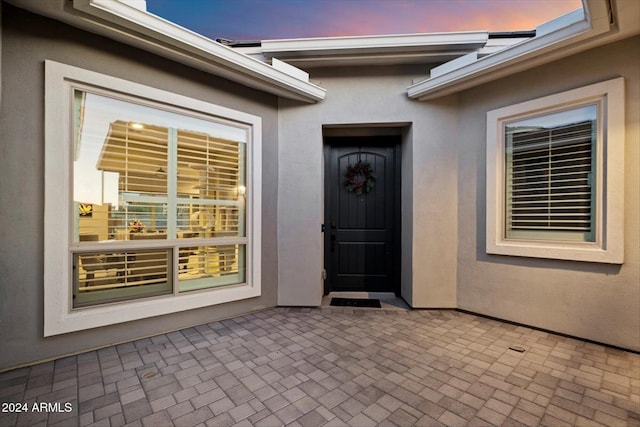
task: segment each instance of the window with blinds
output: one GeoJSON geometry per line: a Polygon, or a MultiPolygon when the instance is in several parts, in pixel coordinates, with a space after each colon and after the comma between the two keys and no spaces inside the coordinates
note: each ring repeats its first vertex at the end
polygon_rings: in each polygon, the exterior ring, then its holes
{"type": "Polygon", "coordinates": [[[247,126],[227,120],[184,113],[89,91],[74,90],[74,128],[73,215],[74,221],[71,250],[73,265],[73,294],[74,308],[128,299],[192,291],[245,282],[245,247],[248,242],[245,229],[246,153],[249,131],[247,126]]]}
{"type": "Polygon", "coordinates": [[[196,98],[46,59],[44,86],[44,273],[43,334],[49,336],[185,311],[261,296],[261,237],[262,117],[207,101],[213,94],[207,92],[196,98]]]}
{"type": "Polygon", "coordinates": [[[501,107],[487,112],[486,179],[486,253],[491,254],[589,262],[622,263],[624,259],[624,204],[625,100],[624,78],[617,78],[501,107]]]}
{"type": "Polygon", "coordinates": [[[596,124],[597,108],[595,104],[578,108],[525,119],[505,124],[505,238],[594,242],[594,213],[595,187],[592,182],[595,171],[596,124]]]}

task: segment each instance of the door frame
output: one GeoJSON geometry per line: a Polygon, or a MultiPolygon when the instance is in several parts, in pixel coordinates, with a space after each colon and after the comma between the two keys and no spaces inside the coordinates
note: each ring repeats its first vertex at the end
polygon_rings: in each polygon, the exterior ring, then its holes
{"type": "Polygon", "coordinates": [[[350,140],[369,138],[374,141],[367,144],[372,146],[379,145],[393,148],[394,158],[394,172],[393,183],[394,193],[393,208],[394,212],[393,231],[393,246],[394,250],[392,255],[394,268],[392,280],[393,285],[390,291],[401,297],[402,249],[401,238],[402,234],[401,223],[402,201],[401,194],[402,160],[401,156],[402,152],[403,136],[401,127],[383,128],[368,128],[362,127],[359,132],[353,132],[354,128],[347,128],[351,131],[343,135],[332,132],[323,133],[323,225],[322,229],[323,235],[323,295],[330,293],[331,289],[327,267],[330,257],[330,233],[329,226],[326,222],[329,208],[327,201],[330,193],[330,180],[327,175],[327,170],[329,166],[331,149],[334,146],[349,145],[350,140]]]}

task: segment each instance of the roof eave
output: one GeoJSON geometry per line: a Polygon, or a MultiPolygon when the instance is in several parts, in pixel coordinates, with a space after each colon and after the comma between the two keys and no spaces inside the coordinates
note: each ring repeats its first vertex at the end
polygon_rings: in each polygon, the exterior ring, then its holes
{"type": "Polygon", "coordinates": [[[148,51],[158,55],[206,72],[269,93],[285,98],[311,103],[325,99],[325,89],[244,54],[131,5],[122,0],[73,0],[71,8],[63,2],[31,0],[8,0],[15,5],[83,29],[148,51]]]}
{"type": "Polygon", "coordinates": [[[585,14],[578,14],[579,10],[537,27],[543,31],[538,31],[539,35],[484,57],[466,63],[445,73],[418,82],[407,88],[407,93],[410,98],[422,101],[445,96],[501,78],[593,47],[598,42],[602,42],[602,37],[613,33],[617,30],[611,23],[609,0],[583,0],[585,14]]]}
{"type": "Polygon", "coordinates": [[[357,65],[395,64],[410,63],[429,63],[445,61],[479,49],[486,45],[489,35],[487,31],[471,31],[467,32],[387,35],[357,36],[263,40],[261,44],[261,51],[266,59],[277,58],[290,64],[303,67],[357,65]]]}

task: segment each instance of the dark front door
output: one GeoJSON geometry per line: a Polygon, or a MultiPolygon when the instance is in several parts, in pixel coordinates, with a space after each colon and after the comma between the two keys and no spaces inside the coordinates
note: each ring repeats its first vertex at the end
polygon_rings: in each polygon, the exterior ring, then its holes
{"type": "Polygon", "coordinates": [[[325,284],[325,293],[335,291],[399,292],[399,206],[399,136],[361,137],[325,138],[325,269],[327,273],[325,284]],[[367,181],[371,181],[372,176],[375,184],[367,191],[367,181]],[[358,189],[359,182],[363,189],[360,195],[358,189]],[[351,171],[352,179],[347,176],[351,171]]]}

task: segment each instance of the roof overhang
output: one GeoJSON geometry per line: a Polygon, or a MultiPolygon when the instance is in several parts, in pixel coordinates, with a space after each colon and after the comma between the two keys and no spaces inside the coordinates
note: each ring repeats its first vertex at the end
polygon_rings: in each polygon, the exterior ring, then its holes
{"type": "Polygon", "coordinates": [[[433,69],[430,77],[411,85],[407,91],[409,98],[423,101],[455,93],[482,84],[592,48],[640,33],[640,1],[583,0],[583,9],[575,11],[540,26],[536,31],[536,36],[483,57],[474,53],[433,69]]]}
{"type": "Polygon", "coordinates": [[[100,34],[218,76],[282,97],[311,103],[325,98],[326,90],[309,82],[309,75],[298,68],[364,65],[411,64],[442,64],[432,69],[429,77],[408,87],[407,94],[412,99],[427,100],[451,94],[482,84],[604,44],[640,33],[640,1],[614,0],[583,0],[583,8],[541,25],[528,35],[514,34],[496,39],[486,31],[446,33],[266,40],[256,46],[233,48],[207,38],[147,12],[144,0],[7,0],[15,5],[89,31],[100,34]]]}
{"type": "Polygon", "coordinates": [[[379,65],[407,63],[437,63],[447,61],[477,50],[485,46],[490,34],[485,31],[469,32],[372,36],[357,36],[267,40],[261,42],[260,51],[266,60],[276,58],[298,67],[310,68],[317,67],[340,66],[379,65]]]}
{"type": "Polygon", "coordinates": [[[70,2],[63,0],[7,0],[14,5],[88,31],[149,51],[153,53],[244,85],[282,97],[307,102],[314,102],[324,99],[326,90],[305,80],[303,72],[290,73],[291,68],[283,67],[276,67],[253,58],[150,13],[133,0],[74,0],[70,2]]]}

